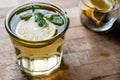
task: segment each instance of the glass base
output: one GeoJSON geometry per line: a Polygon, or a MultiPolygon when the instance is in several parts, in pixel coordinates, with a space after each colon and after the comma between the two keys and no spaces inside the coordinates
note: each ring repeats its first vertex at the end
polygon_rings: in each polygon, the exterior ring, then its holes
{"type": "Polygon", "coordinates": [[[32,75],[30,76],[44,75],[48,75],[54,71],[55,70],[59,68],[61,63],[62,57],[62,53],[63,55],[62,51],[60,55],[55,55],[48,57],[32,59],[24,58],[22,56],[22,58],[18,60],[18,64],[19,64],[22,71],[26,73],[32,75]]]}

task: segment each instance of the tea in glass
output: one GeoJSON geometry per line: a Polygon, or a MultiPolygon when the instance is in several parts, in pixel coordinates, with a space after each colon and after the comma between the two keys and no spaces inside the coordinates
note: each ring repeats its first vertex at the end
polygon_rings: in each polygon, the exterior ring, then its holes
{"type": "Polygon", "coordinates": [[[31,3],[25,4],[16,8],[13,10],[7,15],[5,23],[7,32],[8,32],[13,43],[16,51],[18,63],[21,69],[22,70],[27,73],[33,76],[36,75],[45,75],[49,74],[55,70],[55,69],[59,68],[61,63],[63,51],[62,48],[62,46],[64,42],[64,37],[69,24],[69,19],[65,11],[61,8],[51,3],[45,2],[34,2],[36,3],[31,3]]]}

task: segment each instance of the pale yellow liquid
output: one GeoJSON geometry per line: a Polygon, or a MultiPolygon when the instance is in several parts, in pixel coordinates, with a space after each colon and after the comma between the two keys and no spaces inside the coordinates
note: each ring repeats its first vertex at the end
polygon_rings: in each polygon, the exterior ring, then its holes
{"type": "Polygon", "coordinates": [[[29,43],[24,43],[20,42],[14,38],[12,38],[12,40],[15,46],[17,54],[18,62],[18,63],[22,69],[24,71],[32,75],[37,75],[44,74],[46,75],[51,73],[51,72],[59,67],[60,67],[61,60],[62,56],[62,51],[61,49],[63,42],[64,39],[61,37],[56,40],[51,42],[45,43],[40,43],[40,44],[38,43],[34,45],[35,44],[31,45],[27,44],[29,43]]]}
{"type": "MultiPolygon", "coordinates": [[[[55,35],[52,36],[48,41],[44,41],[44,39],[42,42],[38,42],[41,40],[34,41],[34,42],[31,40],[27,41],[27,40],[21,38],[21,39],[17,39],[20,38],[17,34],[16,33],[15,31],[18,23],[21,21],[20,16],[27,13],[32,14],[32,10],[23,10],[23,12],[20,12],[18,15],[17,13],[12,17],[10,22],[11,30],[16,36],[16,37],[11,36],[11,39],[15,47],[17,56],[18,63],[22,71],[23,71],[33,76],[40,75],[47,75],[54,71],[54,70],[59,68],[60,66],[62,55],[62,45],[64,41],[65,28],[64,24],[61,26],[56,25],[55,28],[56,26],[56,31],[55,35]],[[53,37],[55,37],[56,35],[57,37],[53,39],[53,37]]],[[[36,10],[39,12],[43,13],[43,14],[51,12],[52,13],[56,13],[56,11],[54,10],[47,10],[46,6],[45,9],[36,10]]]]}

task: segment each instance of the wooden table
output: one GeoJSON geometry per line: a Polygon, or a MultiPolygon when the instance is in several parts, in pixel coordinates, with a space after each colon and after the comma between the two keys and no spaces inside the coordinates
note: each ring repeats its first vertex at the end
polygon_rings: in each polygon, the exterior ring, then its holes
{"type": "MultiPolygon", "coordinates": [[[[0,0],[0,3],[4,2],[0,6],[0,39],[0,80],[46,80],[120,80],[120,31],[115,31],[111,33],[107,34],[98,34],[90,31],[85,28],[84,27],[80,22],[79,15],[79,8],[77,7],[78,5],[79,0],[49,0],[64,7],[68,13],[69,16],[71,21],[70,26],[67,32],[65,41],[64,48],[63,62],[60,69],[55,72],[49,76],[43,76],[33,77],[25,76],[27,75],[21,73],[20,69],[18,67],[16,57],[13,46],[7,33],[4,26],[4,17],[8,12],[11,8],[15,7],[15,4],[17,5],[16,1],[15,3],[14,6],[11,6],[13,3],[9,6],[8,7],[10,1],[11,0],[0,0]],[[9,1],[9,2],[6,3],[5,1],[9,1]],[[4,6],[4,10],[3,8],[4,6]]],[[[24,0],[19,0],[18,3],[19,4],[25,3],[24,0]]],[[[35,0],[38,1],[40,0],[35,0]]],[[[31,1],[33,0],[29,0],[31,1]]]]}

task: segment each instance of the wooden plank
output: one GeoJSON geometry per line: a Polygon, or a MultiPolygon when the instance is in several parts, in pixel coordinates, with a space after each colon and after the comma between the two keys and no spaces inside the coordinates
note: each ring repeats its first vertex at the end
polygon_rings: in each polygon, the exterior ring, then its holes
{"type": "Polygon", "coordinates": [[[70,26],[66,34],[65,39],[66,40],[76,39],[80,38],[85,37],[84,28],[85,30],[85,28],[78,26],[74,27],[76,28],[71,28],[70,26]]]}
{"type": "MultiPolygon", "coordinates": [[[[120,70],[118,70],[119,68],[117,67],[119,67],[118,63],[114,63],[120,61],[119,57],[118,59],[108,60],[103,61],[101,62],[90,64],[88,64],[80,66],[72,67],[73,68],[69,67],[65,68],[64,72],[65,70],[65,76],[68,78],[65,80],[104,80],[105,77],[106,79],[107,80],[109,80],[109,78],[107,79],[107,77],[111,77],[109,76],[115,75],[120,73],[120,70]]],[[[74,61],[72,64],[74,65],[68,64],[66,66],[70,65],[68,66],[74,66],[75,65],[74,61]]],[[[65,62],[67,63],[65,59],[69,57],[66,55],[64,59],[65,62]]],[[[115,80],[119,80],[120,79],[116,77],[116,79],[115,80]]],[[[114,79],[112,79],[110,80],[114,80],[114,79]]]]}
{"type": "MultiPolygon", "coordinates": [[[[77,35],[79,38],[76,37],[75,40],[72,40],[68,39],[65,43],[64,48],[64,53],[67,53],[72,54],[74,53],[77,57],[78,55],[80,59],[80,63],[83,64],[89,64],[102,61],[117,58],[115,57],[120,57],[119,50],[120,52],[119,36],[119,31],[117,32],[111,33],[104,35],[97,34],[89,31],[83,28],[83,32],[81,32],[81,36],[82,35],[81,37],[77,35]]],[[[68,36],[71,36],[71,37],[68,37],[72,39],[73,38],[72,35],[73,32],[74,34],[74,31],[78,32],[77,31],[77,29],[69,32],[69,34],[71,33],[71,35],[68,36]]],[[[81,31],[82,31],[81,26],[80,28],[78,31],[80,30],[81,31]]]]}
{"type": "MultiPolygon", "coordinates": [[[[35,2],[43,1],[47,1],[48,2],[49,1],[58,5],[62,6],[64,8],[70,8],[78,6],[79,0],[34,0],[34,2],[37,1],[35,2]]],[[[33,2],[33,0],[29,0],[23,1],[25,0],[19,0],[18,3],[21,4],[32,2],[33,2]]]]}
{"type": "Polygon", "coordinates": [[[10,64],[12,65],[7,65],[7,66],[1,69],[0,70],[3,72],[1,73],[0,74],[0,78],[3,80],[26,80],[28,79],[24,78],[24,75],[20,73],[22,72],[20,71],[17,64],[10,64]]]}
{"type": "Polygon", "coordinates": [[[84,50],[88,50],[89,49],[88,44],[85,39],[86,38],[79,38],[81,39],[77,39],[73,40],[75,39],[67,41],[66,41],[64,45],[64,53],[67,53],[65,54],[70,53],[71,54],[72,53],[76,53],[80,52],[84,50]]]}
{"type": "MultiPolygon", "coordinates": [[[[0,40],[0,53],[1,53],[7,50],[13,50],[14,49],[13,44],[12,44],[10,39],[8,38],[9,39],[4,39],[0,40]]],[[[9,53],[9,52],[8,51],[8,53],[9,53]]]]}
{"type": "Polygon", "coordinates": [[[1,40],[9,37],[9,36],[5,28],[6,27],[0,27],[1,28],[0,31],[0,38],[1,40]]]}
{"type": "MultiPolygon", "coordinates": [[[[106,60],[113,59],[117,57],[120,57],[119,50],[120,52],[119,36],[119,34],[118,33],[114,34],[116,33],[112,34],[114,33],[107,35],[101,35],[91,32],[90,33],[87,29],[86,31],[83,27],[84,31],[81,33],[82,35],[81,37],[77,35],[80,38],[75,37],[77,38],[73,38],[72,35],[73,31],[71,31],[71,37],[68,37],[74,40],[67,39],[64,45],[64,53],[73,54],[73,53],[78,56],[79,56],[80,60],[80,63],[83,64],[90,64],[96,62],[98,62],[106,60]]],[[[81,28],[80,29],[82,32],[81,28]]],[[[76,29],[75,31],[77,31],[76,29]]]]}
{"type": "Polygon", "coordinates": [[[2,9],[9,8],[10,7],[18,5],[17,4],[17,0],[10,0],[12,1],[6,0],[0,0],[1,1],[0,5],[0,9],[2,9]],[[10,5],[10,3],[11,3],[11,4],[10,5]],[[8,4],[9,4],[9,5],[8,6],[8,4]]]}
{"type": "MultiPolygon", "coordinates": [[[[11,9],[12,9],[16,6],[12,7],[2,8],[0,8],[0,18],[5,18],[5,17],[11,9]]],[[[1,0],[1,2],[2,2],[2,1],[1,0]]],[[[3,5],[4,5],[4,4],[3,3],[3,5]]]]}
{"type": "Polygon", "coordinates": [[[81,25],[80,16],[79,8],[77,7],[72,7],[74,8],[69,8],[65,9],[70,19],[70,27],[80,26],[81,25]]]}
{"type": "MultiPolygon", "coordinates": [[[[100,80],[119,80],[120,78],[120,74],[118,73],[119,74],[108,75],[104,77],[100,77],[100,80]]],[[[97,80],[99,80],[98,76],[96,79],[97,80]]],[[[94,80],[95,80],[95,79],[94,78],[94,80]]]]}
{"type": "Polygon", "coordinates": [[[4,26],[4,18],[0,18],[0,28],[4,26]]]}

